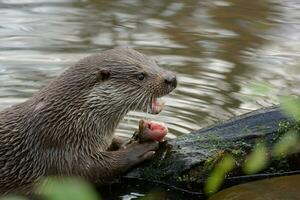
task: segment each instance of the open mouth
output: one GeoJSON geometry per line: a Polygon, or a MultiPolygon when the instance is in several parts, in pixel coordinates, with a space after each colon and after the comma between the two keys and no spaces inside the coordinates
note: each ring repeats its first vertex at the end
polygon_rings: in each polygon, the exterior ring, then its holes
{"type": "Polygon", "coordinates": [[[150,113],[153,114],[158,114],[163,110],[164,104],[165,104],[163,100],[156,98],[152,98],[149,106],[150,108],[150,113]]]}

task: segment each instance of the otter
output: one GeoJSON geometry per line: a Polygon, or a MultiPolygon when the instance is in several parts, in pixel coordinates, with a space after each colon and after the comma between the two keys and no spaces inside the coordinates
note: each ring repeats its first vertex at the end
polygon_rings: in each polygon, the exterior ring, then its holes
{"type": "Polygon", "coordinates": [[[158,113],[162,106],[158,98],[171,92],[176,86],[177,82],[175,74],[159,67],[154,60],[143,54],[129,48],[116,48],[83,58],[26,101],[17,105],[12,106],[0,112],[0,194],[15,193],[30,194],[33,190],[36,183],[43,177],[52,175],[59,176],[78,176],[90,181],[102,184],[124,173],[134,166],[152,157],[158,147],[158,142],[152,141],[131,143],[124,148],[120,148],[114,151],[110,150],[110,146],[121,146],[122,141],[114,136],[115,129],[126,114],[131,110],[150,110],[154,113],[158,113]]]}

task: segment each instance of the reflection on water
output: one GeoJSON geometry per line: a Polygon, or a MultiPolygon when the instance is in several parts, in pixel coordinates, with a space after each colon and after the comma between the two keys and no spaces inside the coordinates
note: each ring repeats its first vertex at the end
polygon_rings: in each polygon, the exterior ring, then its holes
{"type": "MultiPolygon", "coordinates": [[[[93,53],[118,46],[128,46],[133,47],[157,58],[162,66],[178,73],[179,81],[179,87],[175,92],[166,98],[166,108],[156,119],[167,123],[171,132],[170,137],[188,133],[192,130],[262,107],[278,103],[277,94],[287,93],[300,94],[299,84],[300,80],[299,72],[300,56],[300,5],[297,0],[261,0],[257,1],[235,0],[221,1],[223,0],[205,1],[192,0],[184,1],[174,1],[162,0],[146,1],[128,0],[124,1],[74,0],[22,0],[0,0],[0,109],[13,104],[23,101],[80,58],[93,53]],[[249,83],[265,81],[274,87],[273,93],[266,98],[250,99],[249,83]]],[[[137,122],[141,117],[154,118],[144,113],[132,112],[118,130],[120,134],[127,135],[137,126],[137,122]]]]}

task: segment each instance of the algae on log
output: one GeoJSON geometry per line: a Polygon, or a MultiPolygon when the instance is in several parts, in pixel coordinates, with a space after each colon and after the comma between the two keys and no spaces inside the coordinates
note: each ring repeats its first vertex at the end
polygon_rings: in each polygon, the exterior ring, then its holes
{"type": "Polygon", "coordinates": [[[246,155],[251,151],[258,140],[264,140],[270,150],[272,145],[276,140],[281,135],[291,128],[298,126],[295,122],[279,111],[278,107],[271,107],[262,109],[243,115],[233,118],[229,120],[207,128],[193,132],[185,136],[170,140],[166,144],[162,144],[159,151],[153,160],[144,164],[133,170],[123,177],[124,180],[134,179],[159,183],[173,187],[201,193],[202,187],[211,170],[222,156],[229,152],[235,157],[237,166],[227,177],[224,184],[226,187],[251,180],[260,179],[272,176],[276,176],[293,173],[298,173],[300,168],[300,158],[297,154],[287,157],[283,157],[277,160],[271,158],[271,162],[265,170],[257,174],[246,176],[241,169],[242,162],[244,161],[246,155]],[[171,150],[168,145],[172,146],[171,150]]]}

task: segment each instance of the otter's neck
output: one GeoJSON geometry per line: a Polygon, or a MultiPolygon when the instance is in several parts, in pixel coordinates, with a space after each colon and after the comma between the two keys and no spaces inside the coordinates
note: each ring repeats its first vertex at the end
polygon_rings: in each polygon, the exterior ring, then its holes
{"type": "Polygon", "coordinates": [[[85,147],[90,148],[96,148],[102,150],[106,150],[110,144],[115,130],[119,123],[128,112],[128,110],[122,101],[114,100],[113,96],[109,96],[108,94],[98,95],[94,95],[88,90],[83,90],[79,94],[70,94],[59,91],[50,92],[42,91],[28,102],[31,111],[24,114],[24,123],[28,128],[27,134],[31,134],[36,135],[44,148],[70,148],[72,149],[85,147]]]}

